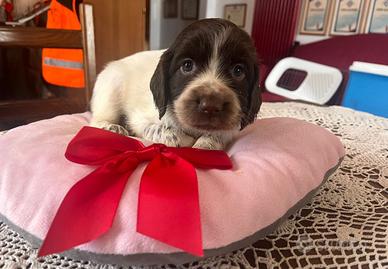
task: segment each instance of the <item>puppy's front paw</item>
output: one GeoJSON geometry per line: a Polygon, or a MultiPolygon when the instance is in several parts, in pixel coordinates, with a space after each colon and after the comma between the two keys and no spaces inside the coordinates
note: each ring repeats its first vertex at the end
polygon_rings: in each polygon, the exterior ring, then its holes
{"type": "Polygon", "coordinates": [[[181,131],[178,131],[176,134],[177,140],[178,142],[176,147],[192,147],[195,141],[195,138],[192,137],[185,133],[181,131]]]}
{"type": "Polygon", "coordinates": [[[194,143],[193,147],[195,148],[213,150],[223,150],[224,148],[224,144],[215,137],[207,136],[202,136],[198,138],[198,140],[194,143]]]}
{"type": "Polygon", "coordinates": [[[115,124],[111,124],[105,128],[103,128],[103,129],[119,134],[126,136],[127,136],[131,135],[129,133],[123,126],[115,124]]]}
{"type": "Polygon", "coordinates": [[[186,134],[180,130],[174,128],[163,124],[154,124],[156,125],[149,126],[145,132],[144,138],[151,141],[155,143],[161,143],[171,147],[190,147],[194,144],[195,140],[194,138],[186,134]]]}
{"type": "Polygon", "coordinates": [[[113,132],[119,134],[126,136],[128,136],[130,135],[128,131],[124,127],[120,125],[107,122],[99,122],[97,123],[92,123],[91,126],[99,128],[113,132]]]}

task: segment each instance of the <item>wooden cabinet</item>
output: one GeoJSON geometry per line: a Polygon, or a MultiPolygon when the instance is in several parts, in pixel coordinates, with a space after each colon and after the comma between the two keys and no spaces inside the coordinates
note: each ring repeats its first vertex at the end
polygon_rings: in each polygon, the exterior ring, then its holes
{"type": "Polygon", "coordinates": [[[125,57],[139,51],[147,49],[146,44],[146,26],[147,0],[111,0],[107,1],[95,0],[84,0],[84,2],[92,4],[94,9],[95,40],[96,56],[96,64],[98,74],[108,62],[125,57]]]}

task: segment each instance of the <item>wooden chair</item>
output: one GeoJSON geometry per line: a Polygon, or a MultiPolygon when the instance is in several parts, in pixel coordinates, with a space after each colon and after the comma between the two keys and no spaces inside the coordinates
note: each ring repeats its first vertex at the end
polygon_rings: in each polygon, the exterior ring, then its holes
{"type": "Polygon", "coordinates": [[[0,46],[9,47],[58,48],[79,48],[83,49],[84,55],[85,91],[80,96],[59,97],[44,99],[40,99],[0,102],[0,130],[2,125],[11,125],[17,122],[26,123],[63,114],[82,112],[87,111],[90,98],[96,77],[96,69],[93,14],[93,6],[89,4],[80,4],[80,14],[81,30],[60,30],[35,27],[0,27],[0,46]]]}

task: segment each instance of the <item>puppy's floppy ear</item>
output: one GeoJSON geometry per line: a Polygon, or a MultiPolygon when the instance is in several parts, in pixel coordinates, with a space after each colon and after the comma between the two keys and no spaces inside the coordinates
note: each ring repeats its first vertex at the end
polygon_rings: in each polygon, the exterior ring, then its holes
{"type": "Polygon", "coordinates": [[[150,86],[151,92],[152,92],[155,104],[158,109],[159,113],[159,118],[162,118],[166,111],[168,101],[169,97],[169,69],[173,54],[169,49],[163,53],[161,57],[154,73],[151,79],[150,86]]]}
{"type": "Polygon", "coordinates": [[[249,88],[250,93],[248,101],[248,107],[241,121],[241,129],[245,128],[246,126],[254,121],[262,103],[261,94],[261,90],[259,86],[259,69],[257,64],[255,64],[254,67],[254,73],[250,86],[250,90],[249,88]]]}

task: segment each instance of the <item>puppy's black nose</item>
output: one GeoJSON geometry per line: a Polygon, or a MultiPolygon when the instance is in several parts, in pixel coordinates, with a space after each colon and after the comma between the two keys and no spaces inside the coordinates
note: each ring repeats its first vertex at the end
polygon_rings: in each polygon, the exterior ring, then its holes
{"type": "Polygon", "coordinates": [[[216,100],[211,100],[211,98],[204,98],[202,99],[201,99],[198,105],[199,109],[199,111],[208,114],[215,114],[221,112],[223,108],[223,103],[216,100]]]}

